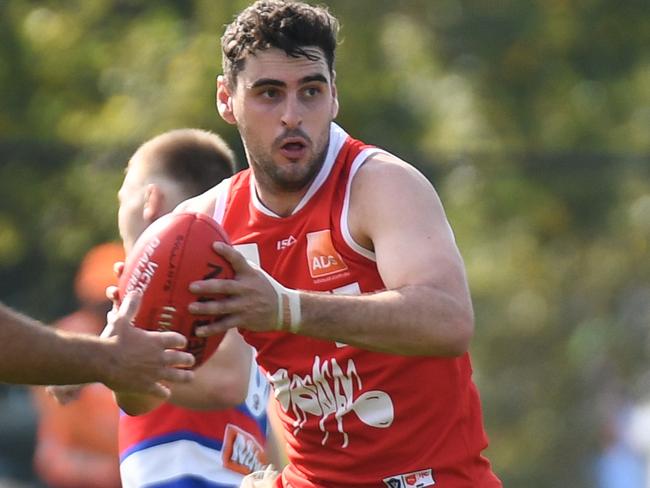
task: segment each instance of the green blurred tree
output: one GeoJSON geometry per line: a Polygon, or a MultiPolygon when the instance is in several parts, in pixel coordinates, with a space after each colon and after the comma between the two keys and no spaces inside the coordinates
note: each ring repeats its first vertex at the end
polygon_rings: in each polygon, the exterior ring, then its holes
{"type": "MultiPolygon", "coordinates": [[[[473,349],[476,378],[484,399],[486,423],[492,443],[488,453],[507,486],[594,486],[587,468],[598,447],[602,396],[613,388],[635,398],[647,393],[650,309],[650,69],[650,13],[647,1],[553,0],[547,2],[430,0],[331,0],[327,3],[343,22],[336,77],[341,103],[340,123],[354,135],[387,148],[419,167],[439,190],[465,258],[476,309],[477,329],[473,349]]],[[[116,238],[115,196],[127,158],[140,142],[162,131],[185,125],[211,129],[223,134],[245,161],[236,130],[220,121],[214,110],[214,77],[220,70],[219,38],[225,24],[249,2],[240,0],[139,0],[50,1],[0,0],[0,298],[48,321],[72,308],[71,280],[79,259],[93,243],[116,238]]]]}

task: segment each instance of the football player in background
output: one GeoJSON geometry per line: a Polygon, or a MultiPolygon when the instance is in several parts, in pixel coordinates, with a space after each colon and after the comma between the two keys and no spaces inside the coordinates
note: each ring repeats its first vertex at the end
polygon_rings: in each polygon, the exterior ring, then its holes
{"type": "MultiPolygon", "coordinates": [[[[233,330],[227,334],[216,352],[196,370],[193,381],[180,387],[172,386],[170,402],[163,403],[154,397],[117,392],[117,397],[125,413],[119,419],[120,469],[124,488],[238,487],[244,475],[263,467],[268,463],[266,447],[276,448],[268,434],[270,430],[266,413],[269,386],[253,359],[252,348],[233,330]]],[[[157,136],[141,145],[129,161],[123,183],[118,193],[119,206],[118,224],[127,255],[140,233],[156,219],[170,212],[183,200],[201,193],[231,175],[235,167],[233,154],[224,141],[215,134],[196,129],[178,129],[157,136]]],[[[73,389],[62,388],[53,390],[63,402],[75,394],[73,389]]]]}
{"type": "MultiPolygon", "coordinates": [[[[37,438],[34,455],[34,468],[39,477],[51,488],[80,488],[86,486],[97,488],[120,488],[120,482],[117,439],[118,410],[111,390],[99,383],[94,383],[83,389],[74,405],[62,406],[49,395],[44,387],[33,387],[32,392],[38,416],[37,438]]],[[[74,288],[79,306],[77,310],[55,322],[53,326],[61,330],[99,335],[105,326],[106,316],[112,305],[105,292],[106,288],[116,282],[113,268],[114,262],[124,260],[124,252],[121,244],[109,242],[95,246],[84,256],[75,279],[74,288]]]]}

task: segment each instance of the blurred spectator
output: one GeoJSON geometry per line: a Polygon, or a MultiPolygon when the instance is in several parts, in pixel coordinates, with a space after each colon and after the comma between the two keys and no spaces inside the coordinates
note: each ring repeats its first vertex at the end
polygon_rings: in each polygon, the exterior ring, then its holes
{"type": "Polygon", "coordinates": [[[650,400],[646,399],[647,400],[637,403],[631,411],[629,417],[629,421],[627,425],[626,435],[632,448],[643,456],[644,473],[643,474],[644,483],[643,488],[650,488],[650,400]]]}
{"type": "Polygon", "coordinates": [[[34,448],[37,420],[28,389],[24,386],[0,384],[0,488],[7,488],[21,486],[33,488],[41,486],[35,478],[31,464],[34,448]]]}
{"type": "MultiPolygon", "coordinates": [[[[39,422],[34,460],[34,467],[39,477],[52,488],[119,488],[120,484],[117,442],[118,409],[111,391],[103,385],[95,383],[82,390],[78,401],[65,406],[60,405],[41,387],[34,388],[33,393],[39,417],[39,422]]],[[[54,324],[57,328],[71,331],[100,334],[105,324],[106,314],[112,305],[105,295],[105,288],[116,281],[112,268],[115,261],[123,261],[124,253],[121,245],[114,243],[105,243],[97,246],[89,251],[82,262],[75,281],[75,292],[80,304],[79,310],[61,319],[54,324]]]]}
{"type": "Polygon", "coordinates": [[[650,453],[650,408],[640,409],[637,405],[625,404],[613,410],[611,414],[606,418],[603,433],[603,447],[596,463],[597,488],[648,488],[647,469],[647,457],[650,453]]]}

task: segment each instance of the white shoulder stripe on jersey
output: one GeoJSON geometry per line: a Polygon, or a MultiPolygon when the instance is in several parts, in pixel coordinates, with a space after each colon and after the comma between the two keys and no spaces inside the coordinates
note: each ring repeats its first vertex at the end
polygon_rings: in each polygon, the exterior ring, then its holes
{"type": "Polygon", "coordinates": [[[120,465],[120,472],[122,480],[123,488],[136,488],[190,475],[199,476],[212,482],[239,486],[243,476],[225,468],[224,469],[221,452],[188,440],[180,440],[151,447],[134,453],[127,457],[120,465]]]}
{"type": "Polygon", "coordinates": [[[361,151],[353,161],[348,179],[346,183],[346,188],[340,224],[343,237],[347,245],[354,251],[372,261],[376,261],[375,253],[363,247],[354,240],[350,232],[348,222],[348,217],[350,200],[351,186],[354,177],[359,169],[367,160],[371,156],[378,153],[387,153],[383,150],[378,148],[368,148],[361,151]]]}
{"type": "MultiPolygon", "coordinates": [[[[292,212],[294,214],[301,210],[310,200],[327,179],[333,167],[337,157],[348,135],[340,126],[332,122],[330,128],[330,136],[328,150],[324,163],[316,177],[305,194],[292,212]]],[[[265,207],[259,198],[256,191],[253,177],[251,174],[250,185],[251,197],[255,208],[266,215],[273,217],[280,218],[276,213],[265,207]]]]}
{"type": "Polygon", "coordinates": [[[228,178],[223,180],[215,187],[210,191],[214,192],[215,201],[215,205],[213,217],[215,221],[217,221],[220,225],[223,221],[224,215],[227,202],[232,178],[228,178]]]}

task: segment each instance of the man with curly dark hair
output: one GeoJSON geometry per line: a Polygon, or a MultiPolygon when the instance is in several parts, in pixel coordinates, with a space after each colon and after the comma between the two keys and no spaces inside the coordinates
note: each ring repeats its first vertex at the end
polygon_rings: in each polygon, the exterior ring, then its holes
{"type": "Polygon", "coordinates": [[[325,8],[313,8],[308,5],[296,2],[288,3],[280,0],[258,2],[243,11],[226,29],[221,41],[223,54],[222,65],[223,73],[232,85],[236,86],[238,74],[244,67],[246,57],[250,54],[273,47],[284,50],[287,55],[295,58],[301,56],[313,61],[317,61],[319,56],[303,48],[310,46],[318,46],[324,55],[330,74],[333,75],[339,23],[325,8]]]}
{"type": "Polygon", "coordinates": [[[235,279],[194,282],[190,289],[199,295],[222,294],[227,298],[191,304],[192,313],[223,314],[218,321],[203,328],[205,336],[237,327],[245,339],[257,349],[257,359],[274,387],[277,412],[284,426],[289,463],[274,485],[289,487],[448,487],[496,488],[502,485],[481,453],[487,445],[478,393],[473,381],[468,348],[474,329],[473,311],[464,266],[438,195],[426,178],[412,166],[384,150],[351,138],[334,120],[339,110],[334,65],[338,22],[326,9],[299,2],[260,0],[241,12],[227,28],[222,39],[224,75],[218,78],[216,104],[222,119],[238,127],[250,167],[181,207],[185,210],[201,211],[213,216],[229,233],[233,247],[217,242],[214,249],[234,266],[235,279]]]}

